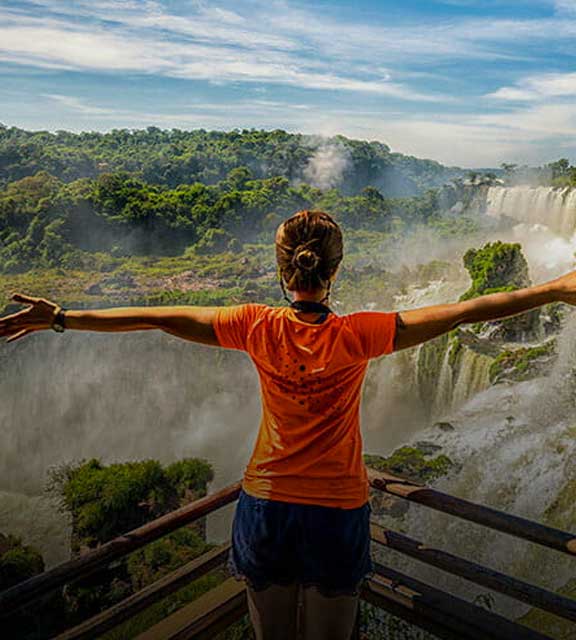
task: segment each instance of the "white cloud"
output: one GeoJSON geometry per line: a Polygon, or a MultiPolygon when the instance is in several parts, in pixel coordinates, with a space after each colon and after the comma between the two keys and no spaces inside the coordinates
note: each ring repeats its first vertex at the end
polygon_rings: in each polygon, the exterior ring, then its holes
{"type": "MultiPolygon", "coordinates": [[[[516,136],[525,136],[527,140],[532,142],[545,140],[552,137],[563,138],[568,138],[576,135],[576,104],[574,102],[561,104],[556,103],[533,106],[504,113],[480,114],[476,120],[479,124],[503,129],[516,136]]],[[[565,140],[566,143],[571,144],[571,140],[565,140]]]]}
{"type": "Polygon", "coordinates": [[[7,61],[44,67],[54,67],[74,69],[121,70],[134,71],[150,69],[160,70],[166,64],[145,42],[126,39],[100,30],[92,33],[82,30],[75,30],[59,27],[23,26],[0,26],[0,58],[7,61]]]}
{"type": "MultiPolygon", "coordinates": [[[[139,29],[141,38],[177,42],[184,37],[218,46],[237,47],[255,50],[264,61],[272,51],[281,52],[291,56],[291,63],[299,65],[314,58],[318,64],[324,57],[331,66],[344,66],[351,72],[367,66],[381,66],[383,61],[425,63],[442,58],[461,58],[494,59],[521,56],[512,48],[519,42],[532,43],[536,40],[560,40],[573,38],[576,34],[576,22],[565,17],[537,19],[490,19],[486,18],[449,20],[442,22],[413,21],[400,26],[395,26],[338,20],[330,12],[300,8],[284,0],[250,0],[234,5],[234,10],[198,0],[181,6],[189,8],[186,16],[168,10],[161,2],[153,0],[130,1],[110,0],[30,0],[36,5],[52,12],[54,16],[66,17],[77,25],[80,18],[85,22],[106,21],[106,29],[133,37],[139,29]]],[[[29,13],[19,12],[20,18],[31,17],[29,13]]]]}
{"type": "Polygon", "coordinates": [[[88,104],[83,100],[77,97],[57,94],[45,94],[41,97],[46,97],[68,109],[87,115],[102,115],[115,114],[114,110],[95,106],[88,104]]]}
{"type": "Polygon", "coordinates": [[[549,104],[516,109],[505,113],[492,114],[479,112],[466,115],[440,114],[436,117],[400,118],[375,130],[377,134],[402,151],[425,155],[449,164],[459,164],[463,166],[498,166],[504,161],[539,164],[562,156],[574,156],[572,141],[576,132],[576,103],[566,104],[549,104]]]}
{"type": "Polygon", "coordinates": [[[487,95],[486,97],[509,101],[528,101],[532,100],[536,97],[534,93],[527,89],[521,89],[517,87],[502,87],[496,91],[487,95]]]}
{"type": "Polygon", "coordinates": [[[527,20],[464,20],[430,24],[410,23],[401,27],[339,21],[325,13],[298,8],[279,0],[266,3],[254,0],[236,6],[235,10],[195,1],[188,15],[176,15],[159,2],[149,0],[121,2],[117,0],[31,0],[50,15],[40,19],[28,12],[4,11],[0,16],[0,46],[3,60],[37,66],[155,73],[194,79],[210,79],[215,82],[266,82],[326,90],[334,89],[352,92],[365,92],[414,101],[435,101],[449,99],[443,94],[413,89],[406,81],[417,79],[413,71],[399,73],[392,70],[390,63],[414,64],[425,67],[438,59],[493,59],[519,56],[511,44],[545,38],[566,39],[576,35],[576,21],[563,19],[527,20]]]}
{"type": "Polygon", "coordinates": [[[276,101],[259,99],[253,100],[241,100],[230,103],[187,102],[187,113],[172,112],[160,113],[148,113],[132,109],[122,109],[110,107],[105,107],[94,104],[81,97],[58,94],[42,94],[41,96],[59,104],[67,110],[85,116],[100,115],[115,119],[140,122],[142,118],[158,118],[164,122],[170,122],[171,118],[181,120],[190,117],[192,122],[197,121],[198,115],[207,114],[221,114],[214,117],[222,117],[222,114],[230,114],[231,109],[243,116],[249,114],[275,113],[280,112],[284,113],[288,110],[309,111],[312,107],[305,103],[288,104],[276,101]]]}
{"type": "Polygon", "coordinates": [[[408,61],[424,64],[441,59],[482,59],[487,60],[525,57],[515,48],[519,43],[532,44],[536,41],[550,41],[567,40],[576,35],[576,22],[565,18],[513,19],[476,18],[450,19],[443,21],[414,20],[399,26],[393,26],[335,20],[328,15],[295,8],[285,0],[274,0],[274,12],[262,12],[259,20],[272,30],[279,12],[283,17],[281,29],[283,34],[290,34],[297,39],[308,38],[321,51],[329,55],[347,56],[350,60],[381,61],[408,61]]]}
{"type": "Polygon", "coordinates": [[[502,87],[495,92],[488,95],[489,97],[507,101],[538,101],[553,98],[569,96],[576,96],[576,73],[549,73],[535,75],[524,78],[512,87],[502,87]]]}
{"type": "MultiPolygon", "coordinates": [[[[214,82],[237,82],[281,84],[311,89],[369,93],[416,101],[450,100],[450,98],[418,92],[397,82],[391,82],[389,74],[379,77],[357,77],[353,73],[341,74],[328,70],[326,62],[297,58],[291,52],[269,49],[265,55],[251,48],[243,48],[185,40],[170,41],[149,33],[137,36],[130,33],[110,32],[102,27],[92,28],[54,20],[43,26],[38,19],[4,14],[4,26],[0,26],[0,60],[49,68],[155,73],[175,77],[208,80],[214,82]]],[[[156,22],[162,26],[161,15],[156,22]]]]}
{"type": "Polygon", "coordinates": [[[557,12],[561,14],[565,13],[572,14],[576,13],[576,3],[572,0],[554,0],[554,6],[557,12]]]}

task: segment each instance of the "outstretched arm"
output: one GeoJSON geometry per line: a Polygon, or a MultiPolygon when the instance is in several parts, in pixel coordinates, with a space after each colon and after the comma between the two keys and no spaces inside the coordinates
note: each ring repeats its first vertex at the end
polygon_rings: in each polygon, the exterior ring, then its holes
{"type": "MultiPolygon", "coordinates": [[[[212,324],[218,307],[170,306],[158,307],[131,307],[90,310],[67,310],[65,314],[65,329],[96,331],[119,332],[141,330],[158,329],[185,339],[210,345],[219,346],[212,324]]],[[[13,341],[35,331],[50,329],[59,308],[57,304],[42,298],[36,298],[20,294],[14,294],[11,299],[30,306],[25,309],[0,319],[0,337],[7,338],[7,342],[13,341]]]]}
{"type": "Polygon", "coordinates": [[[401,312],[398,317],[398,325],[394,349],[399,350],[417,345],[448,332],[462,324],[473,323],[499,319],[519,314],[552,302],[563,302],[576,305],[576,270],[564,276],[543,284],[510,292],[497,293],[478,297],[473,299],[451,304],[439,305],[401,312]]]}

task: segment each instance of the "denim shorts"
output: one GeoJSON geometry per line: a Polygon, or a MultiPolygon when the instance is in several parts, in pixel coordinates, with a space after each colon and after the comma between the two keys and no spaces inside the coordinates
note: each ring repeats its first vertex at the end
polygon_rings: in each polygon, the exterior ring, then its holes
{"type": "Polygon", "coordinates": [[[316,586],[323,595],[358,595],[362,581],[373,571],[370,553],[370,516],[371,510],[369,502],[358,508],[350,509],[292,503],[252,497],[241,489],[233,522],[232,545],[228,560],[228,568],[237,579],[243,579],[255,590],[261,590],[271,585],[286,585],[297,583],[306,586],[316,586]]]}

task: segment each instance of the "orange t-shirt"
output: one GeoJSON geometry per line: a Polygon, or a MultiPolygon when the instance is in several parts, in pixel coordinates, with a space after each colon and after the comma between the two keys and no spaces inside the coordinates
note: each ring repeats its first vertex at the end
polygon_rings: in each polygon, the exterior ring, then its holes
{"type": "Polygon", "coordinates": [[[242,484],[245,492],[256,497],[289,502],[347,508],[361,507],[368,499],[368,479],[362,456],[362,441],[359,422],[361,390],[369,359],[393,352],[397,313],[363,311],[341,316],[330,313],[322,324],[313,324],[299,319],[292,308],[250,303],[219,308],[213,325],[220,346],[246,351],[254,363],[260,378],[262,417],[255,447],[245,472],[242,484]]]}

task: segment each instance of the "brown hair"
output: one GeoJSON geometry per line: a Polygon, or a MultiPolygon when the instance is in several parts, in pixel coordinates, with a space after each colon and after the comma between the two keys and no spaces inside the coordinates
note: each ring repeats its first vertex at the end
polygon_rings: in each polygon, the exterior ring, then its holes
{"type": "Polygon", "coordinates": [[[311,210],[301,210],[286,220],[278,228],[276,234],[276,255],[282,288],[286,287],[290,291],[298,290],[311,292],[323,288],[330,290],[330,279],[340,264],[343,254],[342,234],[339,226],[331,216],[321,211],[311,210]]]}

